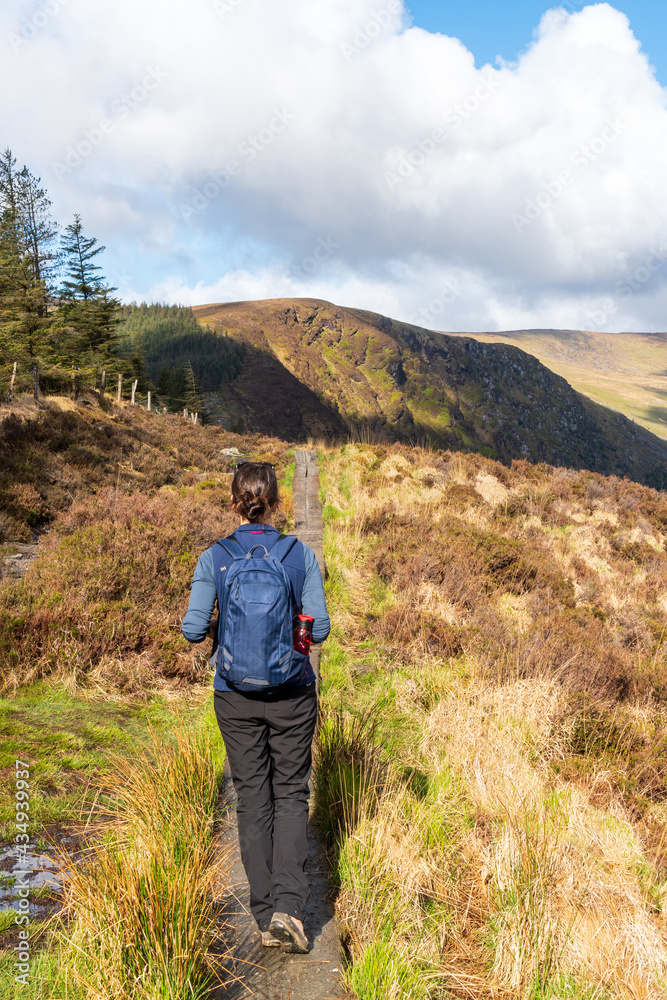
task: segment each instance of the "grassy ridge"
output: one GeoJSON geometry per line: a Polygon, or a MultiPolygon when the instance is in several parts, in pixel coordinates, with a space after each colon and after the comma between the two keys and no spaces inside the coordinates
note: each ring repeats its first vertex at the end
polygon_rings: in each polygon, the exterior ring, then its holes
{"type": "Polygon", "coordinates": [[[667,986],[667,943],[663,913],[667,882],[667,712],[667,552],[667,497],[620,480],[515,462],[511,470],[477,456],[352,445],[323,457],[328,586],[335,627],[323,661],[325,722],[319,734],[316,807],[329,838],[339,885],[338,912],[347,929],[351,959],[350,980],[360,1000],[399,997],[644,998],[660,998],[667,986]]]}

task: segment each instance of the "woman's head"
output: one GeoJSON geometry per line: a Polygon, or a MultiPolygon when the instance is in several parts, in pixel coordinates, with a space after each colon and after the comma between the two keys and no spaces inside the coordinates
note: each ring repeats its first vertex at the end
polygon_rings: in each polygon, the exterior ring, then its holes
{"type": "Polygon", "coordinates": [[[279,502],[278,486],[274,468],[270,463],[258,462],[246,462],[236,470],[232,483],[232,500],[234,509],[241,517],[250,522],[258,522],[263,520],[269,512],[276,508],[279,502]]]}

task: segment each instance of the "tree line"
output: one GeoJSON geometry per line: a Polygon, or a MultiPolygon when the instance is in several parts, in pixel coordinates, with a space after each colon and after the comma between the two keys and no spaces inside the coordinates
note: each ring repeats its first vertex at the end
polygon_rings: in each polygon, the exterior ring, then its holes
{"type": "Polygon", "coordinates": [[[208,327],[201,327],[192,309],[185,307],[143,303],[124,306],[120,309],[120,350],[129,358],[140,391],[154,390],[162,404],[174,412],[185,407],[194,412],[204,413],[202,393],[218,391],[240,373],[244,354],[243,346],[227,337],[218,335],[208,327]]]}
{"type": "Polygon", "coordinates": [[[146,304],[123,306],[113,293],[117,290],[106,279],[98,260],[105,249],[94,236],[86,234],[80,214],[62,230],[52,219],[50,199],[40,180],[25,166],[20,168],[9,147],[0,154],[0,396],[29,389],[37,375],[43,392],[76,394],[120,375],[137,381],[139,392],[153,391],[157,402],[172,411],[186,408],[203,414],[202,391],[214,391],[239,373],[243,354],[241,346],[200,326],[190,308],[146,304]]]}
{"type": "Polygon", "coordinates": [[[25,166],[19,169],[12,151],[8,147],[0,155],[0,360],[6,381],[8,367],[17,363],[20,382],[32,368],[38,368],[46,388],[57,391],[67,384],[83,387],[94,381],[105,366],[112,373],[117,362],[119,301],[113,297],[114,288],[108,284],[97,261],[104,248],[97,239],[86,234],[79,214],[61,231],[51,217],[51,202],[39,179],[25,166]]]}

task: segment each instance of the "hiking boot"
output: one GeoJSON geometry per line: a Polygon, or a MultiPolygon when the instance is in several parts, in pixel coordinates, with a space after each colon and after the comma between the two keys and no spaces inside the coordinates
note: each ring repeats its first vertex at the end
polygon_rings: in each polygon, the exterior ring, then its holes
{"type": "Polygon", "coordinates": [[[270,926],[269,932],[282,943],[290,946],[290,951],[298,953],[309,953],[308,941],[304,932],[302,921],[287,914],[281,912],[277,912],[273,914],[270,926]]]}
{"type": "Polygon", "coordinates": [[[267,947],[281,947],[282,942],[269,931],[261,931],[261,942],[262,946],[267,947]]]}

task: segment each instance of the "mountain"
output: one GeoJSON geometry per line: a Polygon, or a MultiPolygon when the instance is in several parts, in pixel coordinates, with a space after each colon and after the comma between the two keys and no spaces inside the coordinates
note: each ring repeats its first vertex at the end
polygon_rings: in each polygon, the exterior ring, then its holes
{"type": "Polygon", "coordinates": [[[661,488],[667,487],[667,444],[627,418],[588,399],[529,354],[512,345],[486,343],[472,338],[436,333],[363,310],[344,308],[317,299],[279,299],[199,306],[194,310],[200,322],[246,347],[239,377],[209,399],[211,418],[237,431],[247,429],[295,440],[316,437],[338,438],[352,434],[371,440],[428,441],[439,447],[478,451],[507,463],[519,458],[624,476],[661,488]]]}
{"type": "Polygon", "coordinates": [[[609,333],[594,331],[550,330],[521,330],[497,333],[448,334],[452,336],[469,336],[488,343],[504,343],[516,346],[538,358],[549,369],[565,378],[573,387],[595,401],[623,413],[660,437],[667,438],[667,333],[609,333]]]}

